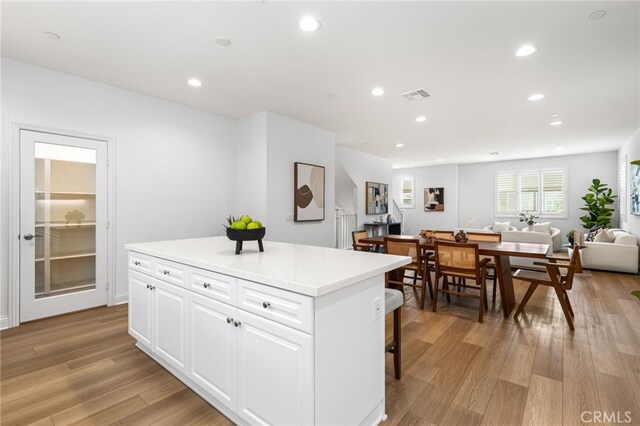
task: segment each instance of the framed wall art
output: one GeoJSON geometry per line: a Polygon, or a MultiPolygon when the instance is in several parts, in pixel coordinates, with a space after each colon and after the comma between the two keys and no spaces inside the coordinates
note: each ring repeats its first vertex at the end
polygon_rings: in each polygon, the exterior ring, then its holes
{"type": "Polygon", "coordinates": [[[388,214],[388,209],[389,195],[388,184],[371,182],[366,182],[366,214],[388,214]]]}
{"type": "Polygon", "coordinates": [[[320,221],[324,220],[325,216],[324,202],[325,198],[325,168],[321,166],[298,162],[294,162],[294,222],[315,221],[320,221]]]}
{"type": "Polygon", "coordinates": [[[640,215],[640,160],[636,160],[638,161],[631,162],[630,189],[630,206],[631,214],[636,215],[640,215]]]}
{"type": "Polygon", "coordinates": [[[424,208],[426,212],[444,211],[444,188],[440,187],[441,188],[424,188],[424,208]]]}

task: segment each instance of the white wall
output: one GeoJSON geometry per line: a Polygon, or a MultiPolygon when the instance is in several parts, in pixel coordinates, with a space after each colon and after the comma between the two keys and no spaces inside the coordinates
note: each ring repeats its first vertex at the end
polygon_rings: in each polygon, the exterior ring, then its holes
{"type": "MultiPolygon", "coordinates": [[[[335,167],[336,172],[335,175],[335,196],[336,208],[340,207],[344,213],[356,213],[358,187],[349,175],[340,162],[336,158],[335,167]]],[[[336,155],[337,153],[338,147],[336,147],[336,155]]]]}
{"type": "Polygon", "coordinates": [[[262,112],[237,121],[236,181],[228,183],[236,188],[236,209],[229,213],[236,216],[247,214],[255,220],[260,220],[264,226],[268,226],[267,217],[267,112],[262,112]]]}
{"type": "MultiPolygon", "coordinates": [[[[393,196],[398,200],[399,194],[400,180],[405,176],[415,176],[415,209],[404,209],[405,233],[411,235],[417,235],[421,229],[440,230],[449,230],[458,226],[458,165],[443,165],[442,166],[411,168],[394,170],[394,187],[396,191],[393,196]],[[444,188],[444,211],[439,212],[433,211],[424,211],[424,188],[439,187],[444,188]]],[[[469,220],[463,218],[464,222],[469,220]]]]}
{"type": "Polygon", "coordinates": [[[221,222],[235,204],[235,186],[228,176],[235,176],[235,121],[165,101],[3,58],[2,63],[2,183],[0,188],[1,220],[1,298],[0,315],[7,314],[8,210],[8,147],[11,142],[12,121],[116,138],[117,156],[115,160],[116,176],[116,212],[117,292],[121,297],[127,290],[126,243],[222,234],[221,222]]]}
{"type": "Polygon", "coordinates": [[[335,157],[335,135],[331,132],[269,112],[267,116],[267,222],[269,226],[267,230],[267,239],[277,241],[334,247],[334,233],[335,171],[334,167],[335,157]],[[324,221],[304,222],[287,221],[284,216],[292,216],[294,205],[294,162],[304,162],[325,167],[325,217],[324,221]]]}
{"type": "MultiPolygon", "coordinates": [[[[364,228],[364,223],[377,219],[379,215],[366,215],[366,181],[389,184],[389,193],[393,196],[393,171],[391,161],[383,158],[353,150],[342,146],[336,146],[335,156],[336,160],[343,168],[357,187],[357,207],[356,211],[358,220],[358,229],[364,228]]],[[[389,213],[393,213],[393,204],[391,200],[389,202],[389,213]]]]}
{"type": "Polygon", "coordinates": [[[629,198],[627,201],[627,211],[622,216],[622,220],[621,227],[636,236],[640,240],[640,216],[631,214],[630,204],[631,178],[631,165],[629,164],[631,161],[640,160],[640,129],[633,134],[633,136],[626,141],[618,152],[618,164],[621,164],[626,158],[627,166],[627,194],[629,198]]]}

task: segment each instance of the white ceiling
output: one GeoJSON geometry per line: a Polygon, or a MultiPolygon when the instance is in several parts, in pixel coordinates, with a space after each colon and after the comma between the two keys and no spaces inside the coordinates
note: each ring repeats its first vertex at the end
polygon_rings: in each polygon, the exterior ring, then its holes
{"type": "Polygon", "coordinates": [[[2,2],[2,55],[8,57],[235,118],[244,117],[266,109],[337,133],[337,143],[391,159],[397,167],[444,163],[465,163],[617,149],[640,125],[640,2],[276,2],[2,2]],[[299,18],[311,13],[322,22],[321,31],[306,34],[298,28],[299,18]],[[424,87],[433,97],[417,102],[406,101],[397,94],[424,87]],[[521,59],[513,55],[519,46],[527,42],[541,46],[538,53],[521,59]],[[605,18],[593,22],[588,14],[600,9],[608,11],[605,18]],[[530,93],[544,92],[547,98],[535,103],[526,100],[530,93]],[[216,36],[230,37],[232,44],[225,48],[213,42],[216,36]],[[199,89],[185,85],[188,78],[197,77],[205,84],[199,89]],[[559,113],[564,125],[550,127],[551,113],[559,113]],[[376,99],[370,93],[374,86],[382,86],[386,94],[376,99]],[[48,30],[63,37],[57,41],[43,35],[48,30]],[[424,124],[413,121],[419,114],[428,117],[424,124]]]}

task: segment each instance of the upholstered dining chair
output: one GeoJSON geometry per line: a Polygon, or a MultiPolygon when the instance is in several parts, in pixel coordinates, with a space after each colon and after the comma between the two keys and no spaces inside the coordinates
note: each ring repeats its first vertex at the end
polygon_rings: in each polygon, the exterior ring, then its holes
{"type": "Polygon", "coordinates": [[[407,256],[412,258],[412,262],[394,270],[387,272],[385,276],[386,286],[394,285],[397,286],[408,286],[421,289],[420,308],[424,310],[426,294],[428,290],[430,295],[433,298],[433,293],[430,273],[428,269],[428,260],[432,255],[428,253],[422,254],[419,239],[405,239],[390,237],[384,237],[385,253],[394,255],[407,256]],[[407,277],[407,272],[413,272],[407,277]],[[407,283],[407,278],[411,281],[407,283]]]}
{"type": "Polygon", "coordinates": [[[487,258],[480,260],[478,243],[460,243],[435,240],[435,256],[436,268],[435,285],[432,311],[437,312],[438,292],[444,293],[449,303],[451,294],[479,299],[479,323],[483,322],[484,309],[488,308],[487,304],[486,283],[485,279],[486,267],[491,259],[487,258]],[[457,284],[448,282],[450,278],[465,279],[456,289],[457,284]],[[467,292],[466,289],[479,290],[478,295],[467,292]],[[438,287],[442,277],[442,288],[438,287]],[[468,281],[474,280],[473,285],[468,281]]]}
{"type": "Polygon", "coordinates": [[[361,243],[360,240],[368,237],[368,232],[365,230],[352,231],[352,246],[354,251],[373,251],[374,247],[371,244],[361,243]]]}
{"type": "Polygon", "coordinates": [[[539,285],[549,286],[553,288],[557,296],[570,330],[574,330],[573,318],[574,314],[567,292],[572,289],[573,281],[574,277],[580,257],[579,251],[581,247],[576,246],[568,263],[557,263],[558,260],[568,260],[554,257],[548,257],[549,262],[534,262],[534,266],[545,267],[547,270],[525,269],[519,269],[512,275],[515,279],[526,281],[530,283],[529,287],[516,311],[514,315],[515,320],[523,310],[528,301],[539,285]]]}
{"type": "MultiPolygon", "coordinates": [[[[494,257],[485,256],[481,256],[481,260],[485,258],[491,259],[487,266],[485,279],[492,281],[492,304],[495,305],[496,300],[497,278],[496,262],[494,257]]],[[[497,234],[467,232],[468,237],[470,242],[501,242],[501,233],[495,233],[497,234]]]]}

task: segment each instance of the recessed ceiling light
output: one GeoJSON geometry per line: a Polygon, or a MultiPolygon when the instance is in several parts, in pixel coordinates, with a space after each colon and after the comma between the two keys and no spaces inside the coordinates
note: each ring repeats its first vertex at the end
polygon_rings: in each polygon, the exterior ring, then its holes
{"type": "Polygon", "coordinates": [[[299,26],[303,31],[308,32],[312,32],[317,31],[320,27],[321,26],[320,21],[319,21],[315,18],[311,16],[307,16],[303,18],[302,18],[299,24],[299,26]]]}
{"type": "Polygon", "coordinates": [[[400,143],[399,143],[394,146],[397,148],[405,147],[404,146],[404,144],[400,143]]]}
{"type": "Polygon", "coordinates": [[[380,96],[384,94],[384,90],[382,88],[378,87],[375,87],[371,92],[372,95],[375,96],[380,96]]]}
{"type": "Polygon", "coordinates": [[[563,124],[563,121],[558,120],[556,121],[550,122],[549,125],[553,126],[557,126],[563,124]]]}
{"type": "Polygon", "coordinates": [[[419,116],[414,120],[417,122],[424,122],[426,121],[426,117],[424,116],[419,116]]]}
{"type": "Polygon", "coordinates": [[[53,32],[45,32],[44,35],[51,39],[60,40],[61,38],[62,37],[58,34],[53,32]]]}
{"type": "Polygon", "coordinates": [[[604,10],[599,10],[594,12],[589,15],[589,19],[594,20],[598,20],[606,16],[606,11],[604,10]]]}
{"type": "Polygon", "coordinates": [[[533,94],[528,97],[528,100],[531,101],[537,101],[542,99],[546,96],[544,94],[538,93],[537,94],[533,94]]]}
{"type": "Polygon", "coordinates": [[[187,81],[187,82],[190,86],[194,87],[198,87],[202,86],[202,82],[199,80],[195,78],[192,78],[187,81]]]}
{"type": "Polygon", "coordinates": [[[219,45],[225,47],[229,46],[231,44],[231,40],[229,38],[221,36],[219,36],[215,38],[215,42],[219,45]]]}
{"type": "Polygon", "coordinates": [[[488,153],[493,156],[495,156],[499,155],[499,152],[495,152],[496,151],[488,153]]]}
{"type": "Polygon", "coordinates": [[[557,113],[555,113],[550,115],[553,117],[557,117],[561,114],[557,113]]]}
{"type": "Polygon", "coordinates": [[[555,148],[556,151],[560,151],[564,148],[560,145],[557,145],[555,148]]]}
{"type": "Polygon", "coordinates": [[[521,57],[528,56],[538,51],[538,47],[533,45],[522,45],[516,52],[516,56],[521,57]]]}
{"type": "Polygon", "coordinates": [[[443,160],[442,158],[439,158],[435,161],[440,162],[444,161],[443,160]]]}
{"type": "Polygon", "coordinates": [[[328,93],[326,96],[327,98],[332,99],[336,97],[337,96],[333,93],[328,93]]]}

